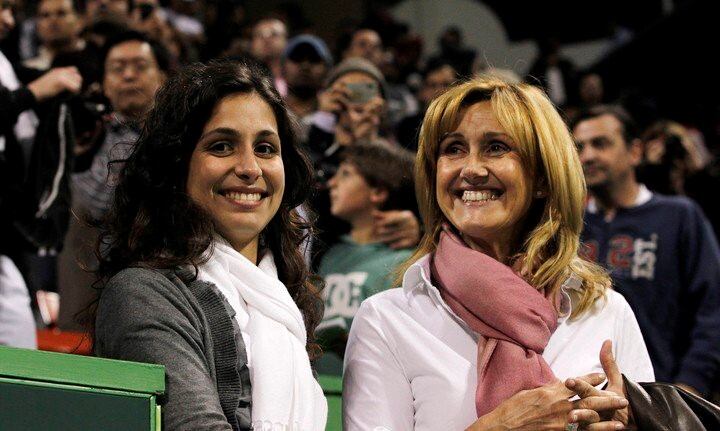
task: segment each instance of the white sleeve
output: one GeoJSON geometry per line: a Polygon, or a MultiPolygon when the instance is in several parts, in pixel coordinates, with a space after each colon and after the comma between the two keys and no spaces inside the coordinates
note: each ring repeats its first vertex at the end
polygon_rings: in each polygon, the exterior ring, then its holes
{"type": "Polygon", "coordinates": [[[414,417],[413,398],[410,384],[383,330],[384,323],[370,300],[365,300],[353,320],[345,353],[343,385],[344,430],[349,431],[412,431],[414,427],[414,417]]]}
{"type": "Polygon", "coordinates": [[[618,294],[617,299],[621,303],[615,327],[615,341],[613,347],[613,351],[617,363],[620,370],[629,380],[637,382],[654,382],[655,378],[653,368],[646,345],[642,336],[638,323],[632,310],[625,298],[618,294]]]}

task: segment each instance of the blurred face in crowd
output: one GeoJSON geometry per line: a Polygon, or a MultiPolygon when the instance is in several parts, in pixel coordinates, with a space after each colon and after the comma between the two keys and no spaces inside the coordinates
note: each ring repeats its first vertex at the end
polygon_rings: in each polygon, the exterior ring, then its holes
{"type": "Polygon", "coordinates": [[[330,189],[331,213],[335,216],[343,220],[350,221],[357,216],[364,216],[374,208],[378,208],[387,197],[387,192],[370,186],[360,173],[357,167],[352,163],[346,162],[342,162],[339,166],[338,170],[328,183],[330,189]]]}
{"type": "Polygon", "coordinates": [[[641,147],[638,142],[634,142],[629,145],[623,135],[623,124],[611,114],[606,114],[579,122],[574,128],[573,132],[577,145],[587,184],[589,188],[603,188],[612,190],[616,186],[634,177],[634,169],[639,164],[641,156],[641,147]]]}
{"type": "Polygon", "coordinates": [[[52,49],[71,48],[73,43],[76,41],[81,29],[80,20],[76,10],[74,9],[72,0],[44,0],[39,3],[37,17],[37,27],[38,35],[43,44],[52,49]]]}
{"type": "Polygon", "coordinates": [[[429,73],[428,73],[424,80],[420,91],[419,98],[422,103],[427,106],[431,101],[434,98],[449,88],[456,80],[456,71],[451,65],[445,65],[429,73]]]}
{"type": "Polygon", "coordinates": [[[105,64],[105,73],[103,83],[104,92],[110,101],[115,111],[132,118],[140,117],[150,109],[154,99],[155,94],[164,81],[165,75],[159,67],[151,47],[147,42],[130,40],[119,44],[109,50],[105,64]]]}
{"type": "Polygon", "coordinates": [[[517,240],[532,201],[532,176],[522,163],[518,145],[507,133],[494,114],[490,101],[483,101],[460,110],[458,127],[441,140],[438,151],[436,181],[436,197],[439,207],[446,218],[461,234],[470,245],[479,245],[481,249],[488,249],[497,243],[512,244],[517,240]]]}
{"type": "Polygon", "coordinates": [[[13,11],[14,5],[14,1],[10,0],[0,0],[0,40],[4,39],[10,31],[14,28],[15,24],[14,16],[13,11]]]}
{"type": "Polygon", "coordinates": [[[128,0],[87,0],[86,7],[86,16],[90,22],[91,21],[104,18],[127,19],[129,12],[129,7],[128,0]]]}
{"type": "Polygon", "coordinates": [[[279,59],[284,51],[287,41],[287,32],[285,24],[281,21],[276,19],[267,19],[258,22],[254,28],[252,33],[251,50],[252,55],[259,60],[266,62],[272,60],[279,59]]]}
{"type": "Polygon", "coordinates": [[[345,58],[356,57],[364,58],[377,66],[383,65],[383,48],[381,39],[377,32],[369,29],[363,29],[354,33],[350,45],[346,51],[344,56],[345,58]]]}
{"type": "Polygon", "coordinates": [[[186,187],[188,194],[193,201],[209,213],[219,234],[231,243],[236,250],[241,251],[249,244],[257,244],[258,236],[277,212],[281,204],[285,186],[284,164],[281,155],[281,144],[276,118],[270,105],[255,93],[237,93],[224,98],[217,104],[204,128],[191,157],[186,187]]]}
{"type": "Polygon", "coordinates": [[[283,73],[290,91],[298,97],[305,99],[314,97],[321,88],[328,72],[328,66],[314,48],[308,44],[301,44],[292,51],[285,60],[283,73]]]}
{"type": "MultiPolygon", "coordinates": [[[[352,134],[358,123],[365,122],[363,119],[369,116],[377,116],[377,113],[373,113],[374,102],[372,101],[362,104],[350,103],[339,113],[337,127],[343,130],[347,133],[352,134]]],[[[375,79],[365,73],[359,72],[350,72],[343,75],[334,82],[344,85],[359,83],[378,83],[375,79]]],[[[379,126],[379,121],[377,121],[373,132],[369,132],[367,136],[375,135],[379,126]]]]}

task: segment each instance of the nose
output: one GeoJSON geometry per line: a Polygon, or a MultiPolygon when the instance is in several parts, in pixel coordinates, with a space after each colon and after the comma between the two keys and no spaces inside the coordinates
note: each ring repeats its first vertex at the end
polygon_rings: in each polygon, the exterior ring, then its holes
{"type": "Polygon", "coordinates": [[[585,164],[586,163],[591,161],[594,160],[595,156],[595,151],[592,147],[592,145],[587,144],[582,146],[579,152],[579,156],[581,163],[585,164]]]}
{"type": "Polygon", "coordinates": [[[262,175],[262,170],[253,151],[243,152],[238,155],[234,165],[234,172],[236,176],[248,184],[254,184],[262,175]]]}
{"type": "Polygon", "coordinates": [[[463,167],[460,174],[461,179],[472,185],[482,184],[488,180],[490,174],[485,162],[482,157],[472,157],[463,167]]]}
{"type": "Polygon", "coordinates": [[[336,187],[337,185],[337,181],[336,179],[337,175],[333,175],[328,181],[328,187],[331,188],[331,189],[336,187]]]}

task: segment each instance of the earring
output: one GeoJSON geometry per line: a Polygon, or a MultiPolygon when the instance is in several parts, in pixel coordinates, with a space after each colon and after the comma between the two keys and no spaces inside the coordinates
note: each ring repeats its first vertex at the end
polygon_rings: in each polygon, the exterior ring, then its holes
{"type": "Polygon", "coordinates": [[[536,198],[540,198],[544,197],[544,192],[541,190],[539,190],[535,192],[535,194],[536,198]]]}

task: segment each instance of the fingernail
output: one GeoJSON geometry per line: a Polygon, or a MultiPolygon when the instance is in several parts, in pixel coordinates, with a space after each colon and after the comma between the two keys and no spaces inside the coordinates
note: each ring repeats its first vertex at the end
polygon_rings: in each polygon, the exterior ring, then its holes
{"type": "Polygon", "coordinates": [[[629,403],[627,399],[621,399],[619,403],[622,407],[626,407],[629,403]]]}
{"type": "Polygon", "coordinates": [[[619,423],[615,425],[615,429],[617,430],[621,430],[625,429],[625,426],[623,424],[619,423]]]}
{"type": "Polygon", "coordinates": [[[577,414],[572,414],[571,418],[571,422],[577,422],[578,419],[577,414]]]}
{"type": "Polygon", "coordinates": [[[575,382],[573,379],[569,379],[567,382],[568,385],[571,386],[575,386],[576,383],[575,382]]]}

